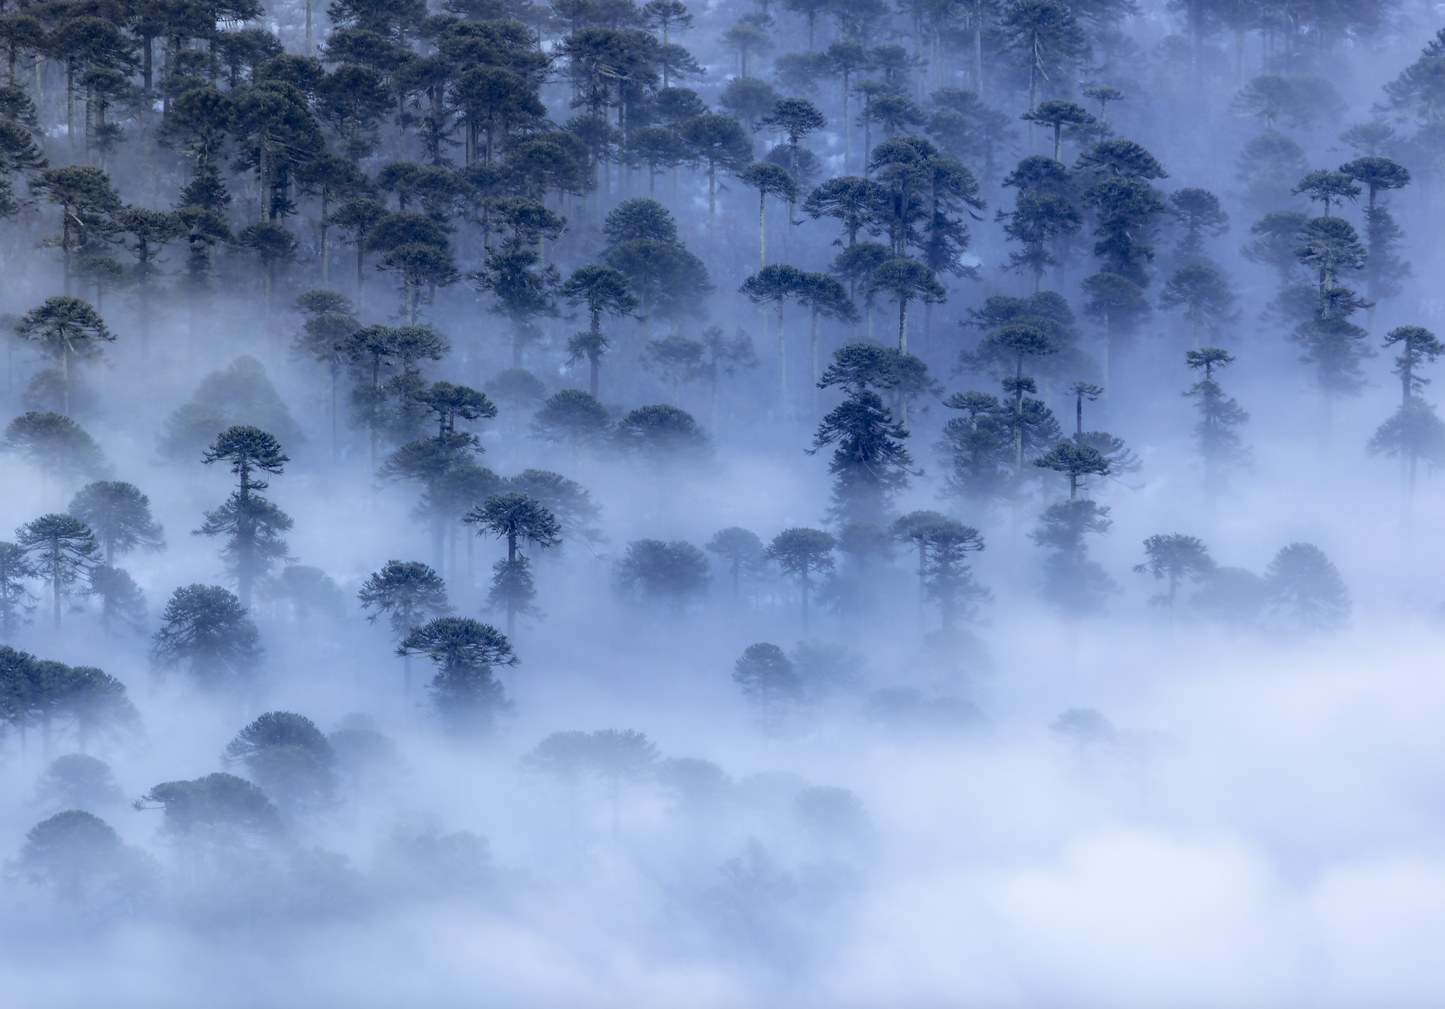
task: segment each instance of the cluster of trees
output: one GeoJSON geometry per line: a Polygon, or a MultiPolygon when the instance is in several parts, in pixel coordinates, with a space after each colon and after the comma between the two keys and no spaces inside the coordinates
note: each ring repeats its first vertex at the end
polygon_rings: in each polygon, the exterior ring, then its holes
{"type": "MultiPolygon", "coordinates": [[[[847,619],[878,613],[885,565],[913,569],[921,639],[949,644],[993,597],[972,569],[1005,512],[1039,549],[1042,598],[1071,619],[1101,611],[1120,587],[1090,550],[1115,524],[1105,488],[1143,465],[1115,430],[1141,390],[1119,365],[1153,325],[1192,408],[1202,498],[1212,511],[1251,462],[1247,411],[1225,386],[1269,353],[1238,341],[1245,315],[1222,238],[1250,221],[1240,255],[1272,281],[1262,325],[1295,349],[1325,401],[1362,392],[1376,343],[1394,354],[1402,401],[1364,447],[1398,460],[1407,506],[1421,466],[1445,466],[1445,429],[1423,393],[1443,345],[1421,325],[1374,326],[1411,274],[1392,202],[1414,198],[1441,173],[1444,29],[1386,89],[1375,118],[1339,133],[1350,159],[1324,168],[1320,131],[1339,127],[1341,98],[1321,72],[1344,41],[1367,37],[1387,5],[1356,0],[1267,5],[1188,0],[1156,54],[1160,81],[1188,78],[1196,95],[1229,91],[1233,114],[1256,123],[1237,160],[1235,190],[1168,183],[1176,162],[1126,24],[1139,10],[1127,0],[885,5],[878,0],[786,0],[776,9],[691,11],[677,0],[534,3],[529,0],[333,0],[327,32],[287,51],[255,2],[47,2],[0,14],[0,219],[45,235],[63,291],[5,323],[40,360],[0,447],[37,471],[41,497],[80,486],[65,510],[38,515],[0,545],[0,640],[15,642],[45,597],[57,640],[68,608],[94,597],[104,631],[152,629],[142,590],[118,561],[167,546],[145,493],[124,481],[78,419],[102,415],[86,371],[131,353],[129,330],[105,321],[132,313],[136,361],[195,351],[208,307],[252,296],[291,327],[289,354],[323,376],[316,424],[296,425],[255,356],[208,376],[159,437],[163,458],[228,466],[236,487],[194,531],[217,544],[226,578],[175,587],[150,638],[149,662],[207,690],[256,701],[264,656],[257,598],[346,619],[346,597],[322,569],[294,563],[292,517],[265,494],[307,444],[328,443],[330,462],[417,492],[412,518],[430,534],[431,561],[388,559],[356,594],[369,622],[386,621],[410,706],[416,658],[433,722],[454,739],[484,735],[508,714],[519,621],[543,620],[551,559],[602,543],[601,506],[578,478],[628,466],[660,516],[677,511],[677,491],[714,463],[730,395],[772,440],[825,461],[832,491],[817,526],[788,525],[769,540],[735,525],[706,540],[635,538],[608,559],[619,598],[682,613],[713,591],[737,604],[775,574],[805,633],[825,605],[847,619]],[[504,543],[481,600],[470,598],[476,540],[504,543]],[[790,17],[806,27],[807,47],[764,63],[790,17]],[[941,471],[936,509],[910,507],[935,460],[941,471]],[[486,467],[482,431],[507,446],[508,474],[486,467]],[[759,313],[766,354],[723,305],[759,313]],[[679,39],[735,54],[736,73],[718,82],[713,54],[679,39]],[[718,227],[729,191],[746,212],[746,228],[718,227]],[[160,323],[177,307],[188,309],[188,337],[160,323]]],[[[225,748],[223,772],[155,785],[140,805],[164,809],[164,832],[197,844],[271,839],[333,807],[346,786],[385,765],[389,742],[366,726],[325,734],[304,716],[273,710],[251,723],[225,748]]],[[[1171,627],[1185,586],[1187,611],[1261,630],[1323,633],[1344,625],[1352,606],[1340,572],[1316,545],[1290,543],[1259,573],[1218,565],[1198,537],[1151,535],[1136,571],[1157,580],[1171,627]]],[[[46,750],[140,730],[124,685],[98,669],[46,660],[0,645],[0,721],[24,740],[38,728],[46,750]]],[[[606,730],[549,735],[521,763],[575,797],[587,780],[603,786],[617,834],[621,795],[644,780],[664,783],[684,805],[726,792],[726,774],[706,761],[663,760],[642,733],[606,730]]],[[[152,867],[81,803],[30,831],[20,871],[78,902],[138,901],[152,867]]],[[[792,651],[757,641],[733,664],[733,680],[770,735],[860,679],[851,660],[808,640],[792,651]]],[[[868,717],[906,730],[972,724],[975,708],[903,689],[872,694],[868,717]]],[[[54,765],[55,794],[105,790],[93,765],[54,765]]],[[[847,799],[815,795],[799,808],[861,824],[847,799]]]]}

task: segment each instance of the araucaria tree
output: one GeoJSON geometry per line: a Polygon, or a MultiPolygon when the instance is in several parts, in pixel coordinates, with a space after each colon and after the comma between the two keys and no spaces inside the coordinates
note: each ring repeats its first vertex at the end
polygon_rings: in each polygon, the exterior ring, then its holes
{"type": "Polygon", "coordinates": [[[114,566],[115,555],[128,553],[137,548],[156,553],[166,547],[163,529],[151,516],[149,499],[135,486],[126,482],[102,481],[84,486],[72,500],[67,509],[70,515],[87,524],[93,531],[104,552],[104,564],[114,566]]]}
{"type": "Polygon", "coordinates": [[[1249,420],[1249,416],[1231,396],[1227,398],[1214,376],[1214,370],[1232,364],[1235,358],[1220,348],[1207,347],[1186,352],[1186,363],[1192,371],[1203,371],[1203,378],[1193,384],[1183,395],[1195,399],[1200,418],[1195,427],[1196,446],[1204,462],[1206,495],[1211,502],[1222,487],[1223,476],[1229,469],[1247,465],[1251,454],[1242,444],[1238,428],[1249,420]]]}
{"type": "Polygon", "coordinates": [[[62,394],[62,413],[68,416],[70,412],[71,380],[71,360],[92,361],[101,351],[102,344],[116,340],[94,308],[80,299],[67,296],[51,297],[42,305],[30,310],[15,327],[16,333],[23,339],[37,343],[44,354],[55,361],[60,373],[62,394]]]}
{"type": "Polygon", "coordinates": [[[746,699],[758,709],[764,732],[776,734],[789,708],[799,703],[803,696],[803,683],[792,662],[778,646],[768,643],[758,643],[749,646],[735,664],[732,678],[740,687],[746,699]]]}
{"type": "Polygon", "coordinates": [[[436,715],[448,732],[458,735],[472,734],[489,729],[497,717],[512,710],[502,685],[493,676],[494,668],[513,666],[518,661],[507,638],[490,625],[466,618],[441,617],[411,631],[397,648],[397,655],[424,655],[434,664],[436,672],[427,687],[436,715]]]}
{"type": "Polygon", "coordinates": [[[79,578],[96,562],[97,547],[93,531],[85,524],[69,514],[48,514],[22,526],[16,532],[16,545],[32,554],[36,567],[51,586],[54,628],[56,636],[60,634],[62,615],[61,602],[79,578]]]}
{"type": "Polygon", "coordinates": [[[464,522],[478,527],[478,536],[488,533],[507,541],[508,557],[495,565],[488,605],[495,609],[504,609],[507,617],[507,634],[515,634],[515,619],[519,612],[536,614],[531,602],[536,594],[529,568],[529,560],[519,552],[519,545],[533,544],[541,551],[561,545],[561,527],[551,512],[535,499],[521,493],[505,492],[492,495],[465,516],[464,522]]]}
{"type": "Polygon", "coordinates": [[[191,679],[205,689],[232,689],[249,684],[262,655],[259,633],[247,610],[236,596],[222,587],[193,584],[175,590],[162,614],[161,627],[153,636],[150,656],[153,665],[160,669],[184,667],[191,679]]]}
{"type": "MultiPolygon", "coordinates": [[[[448,601],[444,582],[434,569],[422,563],[391,560],[379,571],[369,577],[357,594],[363,609],[375,611],[368,614],[368,622],[374,622],[386,614],[394,639],[400,641],[419,625],[451,613],[453,608],[448,601]]],[[[409,653],[404,660],[404,696],[410,697],[411,658],[409,653]]]]}
{"type": "Polygon", "coordinates": [[[293,519],[258,493],[268,487],[268,483],[254,477],[253,473],[281,474],[288,459],[275,437],[252,426],[233,426],[222,432],[204,454],[203,463],[227,461],[238,478],[238,489],[218,508],[206,513],[206,520],[196,534],[213,537],[225,536],[221,554],[238,586],[238,595],[242,606],[249,608],[253,586],[277,561],[286,559],[288,547],[281,535],[293,528],[293,519]]]}
{"type": "Polygon", "coordinates": [[[830,445],[835,445],[828,468],[834,479],[830,515],[842,522],[867,521],[881,524],[885,521],[894,495],[908,486],[912,459],[904,443],[909,433],[876,393],[867,388],[857,387],[822,419],[808,453],[813,454],[830,445]]]}
{"type": "Polygon", "coordinates": [[[1397,412],[1379,427],[1366,445],[1371,455],[1383,454],[1401,459],[1401,479],[1407,502],[1414,494],[1418,464],[1422,459],[1433,469],[1445,464],[1445,424],[1437,417],[1434,406],[1418,396],[1429,381],[1418,373],[1425,363],[1433,363],[1445,350],[1433,333],[1419,326],[1402,326],[1392,330],[1384,336],[1384,347],[1400,350],[1392,372],[1400,377],[1402,400],[1397,412]]]}
{"type": "Polygon", "coordinates": [[[1196,537],[1176,533],[1151,535],[1143,542],[1147,560],[1132,569],[1137,573],[1149,573],[1155,580],[1167,580],[1167,590],[1149,600],[1151,605],[1162,605],[1167,607],[1171,632],[1173,627],[1178,587],[1186,580],[1200,581],[1216,567],[1204,543],[1196,537]]]}
{"type": "Polygon", "coordinates": [[[835,565],[833,554],[837,540],[828,532],[811,528],[793,527],[780,532],[766,548],[766,558],[778,565],[783,574],[797,579],[800,590],[803,630],[807,631],[809,612],[809,596],[815,575],[832,570],[835,565]]]}

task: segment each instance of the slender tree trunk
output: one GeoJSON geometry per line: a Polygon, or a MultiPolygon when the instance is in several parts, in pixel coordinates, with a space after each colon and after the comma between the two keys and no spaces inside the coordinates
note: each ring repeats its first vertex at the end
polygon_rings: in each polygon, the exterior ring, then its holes
{"type": "Polygon", "coordinates": [[[780,373],[780,406],[781,416],[786,416],[788,404],[786,373],[786,351],[783,309],[783,303],[780,299],[777,310],[777,325],[780,373]]]}

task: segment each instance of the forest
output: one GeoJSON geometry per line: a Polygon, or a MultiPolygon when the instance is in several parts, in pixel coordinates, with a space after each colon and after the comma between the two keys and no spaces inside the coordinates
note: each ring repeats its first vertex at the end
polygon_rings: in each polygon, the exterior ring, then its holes
{"type": "Polygon", "coordinates": [[[1444,263],[1445,23],[1424,0],[336,0],[0,0],[0,983],[23,1005],[831,1006],[1430,1005],[1445,993],[1427,938],[1445,926],[1440,675],[1445,429],[1434,404],[1445,304],[1428,280],[1444,263]]]}

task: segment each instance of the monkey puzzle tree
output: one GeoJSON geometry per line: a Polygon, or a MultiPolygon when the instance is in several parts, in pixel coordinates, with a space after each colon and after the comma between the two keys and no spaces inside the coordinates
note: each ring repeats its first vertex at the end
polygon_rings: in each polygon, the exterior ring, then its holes
{"type": "Polygon", "coordinates": [[[1005,406],[993,395],[972,391],[954,394],[942,403],[947,409],[959,411],[960,415],[949,419],[944,426],[941,439],[934,447],[948,468],[944,492],[949,496],[962,498],[980,512],[986,512],[992,504],[1009,496],[1013,453],[1012,434],[1005,406]]]}
{"type": "MultiPolygon", "coordinates": [[[[453,608],[448,601],[444,582],[434,569],[420,562],[405,562],[390,560],[380,571],[368,576],[357,595],[363,609],[376,611],[368,614],[368,622],[376,622],[382,615],[386,615],[394,638],[399,642],[423,623],[450,614],[453,608]]],[[[408,654],[404,662],[404,697],[410,696],[411,660],[408,654]]]]}
{"type": "Polygon", "coordinates": [[[1219,238],[1229,230],[1229,216],[1223,209],[1217,196],[1205,189],[1188,187],[1176,191],[1169,196],[1167,213],[1183,231],[1175,248],[1175,255],[1181,263],[1189,263],[1204,258],[1205,238],[1219,238]]]}
{"type": "Polygon", "coordinates": [[[1053,159],[1062,162],[1062,133],[1065,126],[1083,126],[1095,123],[1095,118],[1082,107],[1073,102],[1061,100],[1048,100],[1038,104],[1019,117],[1032,126],[1037,125],[1053,129],[1054,152],[1053,159]]]}
{"type": "Polygon", "coordinates": [[[512,710],[502,685],[493,676],[494,667],[514,666],[518,661],[507,638],[493,627],[468,618],[441,617],[411,631],[397,648],[397,655],[425,655],[438,670],[427,687],[436,714],[449,733],[463,735],[489,729],[497,717],[512,710]]]}
{"type": "Polygon", "coordinates": [[[185,665],[187,674],[200,686],[209,689],[233,689],[249,682],[262,655],[259,633],[246,608],[235,595],[221,587],[194,584],[176,589],[162,614],[162,627],[152,636],[151,661],[156,668],[163,669],[185,665]]]}
{"type": "Polygon", "coordinates": [[[1033,465],[1059,473],[1069,478],[1070,502],[1077,500],[1081,480],[1091,476],[1108,476],[1111,471],[1109,461],[1093,446],[1071,441],[1065,441],[1057,444],[1047,453],[1034,460],[1033,465]]]}
{"type": "Polygon", "coordinates": [[[790,207],[796,203],[798,188],[792,176],[787,170],[770,162],[755,162],[740,170],[737,177],[748,187],[757,190],[759,197],[759,264],[760,270],[766,267],[766,201],[769,196],[785,201],[790,207]]]}
{"type": "Polygon", "coordinates": [[[333,803],[336,784],[334,769],[336,756],[325,736],[310,719],[292,712],[270,710],[243,728],[224,749],[221,760],[225,766],[244,765],[248,773],[277,804],[281,812],[289,818],[320,812],[333,803]]]}
{"type": "Polygon", "coordinates": [[[732,595],[735,602],[739,599],[741,579],[744,573],[752,574],[760,570],[767,558],[762,542],[753,532],[740,527],[729,527],[715,533],[705,546],[708,551],[716,554],[725,562],[732,581],[732,595]]]}
{"type": "Polygon", "coordinates": [[[947,300],[946,290],[929,267],[914,260],[900,257],[886,261],[872,271],[867,287],[869,294],[885,292],[899,305],[898,351],[907,354],[907,310],[910,302],[916,300],[926,304],[936,304],[947,300]]]}
{"type": "Polygon", "coordinates": [[[584,446],[594,446],[605,440],[613,424],[607,408],[590,393],[574,389],[566,389],[554,394],[546,400],[533,416],[531,430],[534,437],[567,444],[574,471],[577,467],[579,449],[584,446]]]}
{"type": "Polygon", "coordinates": [[[1117,587],[1098,563],[1088,559],[1084,538],[1086,534],[1104,535],[1112,525],[1108,508],[1088,499],[1076,499],[1051,505],[1040,517],[1040,525],[1029,534],[1036,544],[1053,551],[1045,561],[1045,580],[1041,590],[1045,599],[1066,614],[1076,616],[1098,611],[1102,607],[1104,598],[1117,587]]]}
{"type": "Polygon", "coordinates": [[[561,545],[561,528],[554,515],[533,498],[521,493],[506,492],[492,495],[465,516],[463,522],[477,526],[478,536],[487,533],[507,540],[508,558],[494,565],[494,576],[488,604],[494,608],[504,608],[507,615],[507,634],[515,634],[515,619],[518,612],[535,613],[531,601],[535,596],[527,558],[518,553],[518,544],[534,544],[540,551],[561,545]]]}
{"type": "Polygon", "coordinates": [[[666,601],[679,609],[703,593],[710,583],[707,556],[695,546],[685,541],[666,542],[654,539],[643,539],[629,543],[623,556],[615,566],[615,584],[624,593],[637,593],[652,601],[666,601]]]}
{"type": "Polygon", "coordinates": [[[1182,309],[1184,317],[1191,325],[1193,350],[1199,349],[1201,327],[1207,327],[1212,338],[1218,336],[1222,325],[1236,323],[1240,314],[1234,310],[1235,297],[1223,275],[1214,267],[1206,263],[1192,262],[1179,267],[1169,279],[1160,295],[1159,304],[1164,309],[1182,309]]]}
{"type": "Polygon", "coordinates": [[[37,598],[29,592],[26,584],[30,579],[39,578],[43,573],[31,560],[27,550],[15,543],[0,541],[0,641],[11,641],[21,625],[28,622],[28,616],[35,608],[28,602],[37,598]]]}
{"type": "Polygon", "coordinates": [[[1293,543],[1281,549],[1268,566],[1265,573],[1266,605],[1274,616],[1289,629],[1298,632],[1326,632],[1336,630],[1348,620],[1352,607],[1347,589],[1336,567],[1318,547],[1307,543],[1293,543]]]}
{"type": "Polygon", "coordinates": [[[909,432],[893,415],[876,393],[865,389],[853,393],[822,419],[808,453],[813,455],[827,445],[836,445],[830,460],[829,472],[834,478],[830,515],[841,521],[870,521],[882,524],[888,512],[892,496],[908,486],[910,469],[913,461],[904,444],[909,432]]]}
{"type": "Polygon", "coordinates": [[[1017,0],[1006,8],[997,24],[998,42],[1007,56],[1027,77],[1028,104],[1030,112],[1037,107],[1039,92],[1045,81],[1059,79],[1090,52],[1088,37],[1070,8],[1054,0],[1017,0]]]}
{"type": "Polygon", "coordinates": [[[709,226],[715,224],[717,175],[739,171],[752,161],[753,145],[737,120],[728,116],[706,113],[692,118],[680,124],[679,132],[687,146],[689,164],[705,169],[709,184],[709,226]]]}
{"type": "Polygon", "coordinates": [[[1204,543],[1196,537],[1176,533],[1151,535],[1143,542],[1147,560],[1132,569],[1137,573],[1148,573],[1156,580],[1167,580],[1167,591],[1152,598],[1149,605],[1167,605],[1170,626],[1172,632],[1178,586],[1186,580],[1200,581],[1214,569],[1215,565],[1204,543]]]}
{"type": "Polygon", "coordinates": [[[1400,292],[1400,281],[1410,273],[1409,264],[1401,261],[1393,252],[1401,237],[1401,232],[1387,206],[1378,202],[1379,193],[1405,188],[1411,181],[1410,171],[1390,159],[1377,156],[1365,156],[1341,165],[1339,171],[1368,189],[1368,200],[1365,215],[1367,259],[1365,270],[1367,279],[1366,296],[1372,303],[1400,292]]]}
{"type": "Polygon", "coordinates": [[[760,271],[747,279],[738,289],[753,303],[759,305],[771,304],[775,307],[779,354],[780,382],[780,408],[787,411],[786,348],[784,318],[784,307],[788,297],[796,298],[804,286],[806,274],[795,267],[785,264],[772,264],[763,267],[760,271]]]}
{"type": "Polygon", "coordinates": [[[1384,336],[1384,346],[1400,349],[1393,373],[1401,377],[1402,403],[1396,413],[1378,428],[1367,444],[1370,455],[1383,454],[1400,458],[1402,483],[1407,503],[1414,493],[1419,459],[1424,459],[1432,468],[1445,464],[1445,426],[1435,414],[1433,406],[1416,396],[1429,381],[1417,373],[1423,364],[1434,362],[1445,351],[1445,347],[1430,331],[1418,326],[1403,326],[1392,330],[1384,336]]]}
{"type": "Polygon", "coordinates": [[[138,547],[150,552],[159,552],[165,548],[164,531],[151,515],[149,498],[133,485],[123,482],[101,481],[84,486],[74,497],[67,508],[69,514],[88,525],[94,532],[104,551],[104,563],[112,567],[116,555],[128,553],[138,547]]]}
{"type": "Polygon", "coordinates": [[[236,235],[237,245],[255,259],[260,268],[263,291],[263,310],[269,318],[271,296],[276,274],[276,267],[294,262],[299,246],[297,239],[283,226],[273,221],[262,221],[247,227],[236,235]]]}
{"type": "Polygon", "coordinates": [[[1139,285],[1127,277],[1103,270],[1085,279],[1081,286],[1085,295],[1084,313],[1098,321],[1103,339],[1101,351],[1101,370],[1107,388],[1111,378],[1111,353],[1119,337],[1131,335],[1150,312],[1150,307],[1139,285]]]}
{"type": "Polygon", "coordinates": [[[147,614],[144,594],[127,571],[104,564],[89,569],[85,594],[101,599],[101,626],[108,637],[113,623],[119,620],[137,632],[143,631],[147,614]]]}
{"type": "Polygon", "coordinates": [[[61,626],[61,601],[70,588],[96,561],[97,546],[93,532],[86,524],[70,515],[47,514],[16,529],[16,544],[35,557],[35,566],[42,571],[52,590],[53,617],[55,634],[59,637],[61,626]]]}
{"type": "Polygon", "coordinates": [[[798,579],[801,599],[802,626],[806,634],[809,612],[808,602],[813,575],[833,570],[835,563],[833,555],[837,542],[833,535],[825,531],[802,527],[791,527],[776,535],[765,551],[768,560],[777,564],[784,575],[798,579]]]}
{"type": "Polygon", "coordinates": [[[301,293],[296,300],[296,305],[308,316],[299,333],[293,338],[292,355],[312,358],[329,378],[329,409],[333,461],[339,456],[339,400],[342,372],[348,359],[347,341],[360,327],[351,301],[337,292],[321,289],[315,289],[301,293]]]}
{"type": "Polygon", "coordinates": [[[764,731],[769,734],[776,734],[789,708],[801,702],[803,695],[803,683],[792,662],[778,646],[768,643],[757,643],[747,647],[734,666],[732,678],[740,687],[746,699],[758,709],[764,731]]]}
{"type": "Polygon", "coordinates": [[[88,166],[72,165],[44,170],[30,182],[30,190],[47,202],[60,208],[60,233],[56,244],[62,252],[64,295],[69,296],[73,255],[94,239],[108,237],[111,232],[110,215],[121,208],[120,198],[108,175],[100,169],[88,166]]]}
{"type": "Polygon", "coordinates": [[[60,414],[30,411],[11,421],[6,427],[0,449],[20,454],[40,471],[42,480],[42,497],[46,495],[48,480],[53,475],[100,477],[106,475],[110,468],[101,449],[81,427],[60,414]]]}
{"type": "Polygon", "coordinates": [[[1324,203],[1324,217],[1329,219],[1331,205],[1340,206],[1346,201],[1354,202],[1361,193],[1361,189],[1350,176],[1340,171],[1315,170],[1308,173],[1292,190],[1292,195],[1306,195],[1310,201],[1324,203]]]}
{"type": "Polygon", "coordinates": [[[752,337],[740,328],[730,338],[719,326],[709,326],[702,332],[701,339],[704,355],[700,370],[709,385],[710,419],[710,430],[717,433],[719,421],[718,407],[720,379],[724,377],[735,377],[740,369],[750,369],[758,367],[759,361],[753,347],[752,337]]]}
{"type": "Polygon", "coordinates": [[[282,535],[293,527],[293,519],[258,493],[268,487],[268,483],[253,477],[252,471],[280,475],[289,459],[273,435],[251,426],[233,426],[220,433],[203,456],[203,463],[229,462],[232,473],[238,476],[238,489],[218,508],[205,513],[205,522],[196,534],[213,537],[225,535],[226,539],[221,554],[236,581],[241,606],[249,608],[254,582],[267,574],[276,561],[286,559],[288,546],[282,535]]]}
{"type": "Polygon", "coordinates": [[[72,358],[88,362],[101,354],[102,344],[116,340],[94,308],[80,299],[66,296],[48,298],[45,303],[28,311],[14,329],[20,338],[38,344],[43,353],[57,362],[61,377],[64,414],[68,416],[70,411],[70,362],[72,358]]]}
{"type": "Polygon", "coordinates": [[[640,359],[645,370],[656,372],[671,387],[673,408],[678,407],[681,385],[685,382],[695,381],[703,377],[704,348],[702,344],[681,335],[671,335],[649,342],[645,347],[640,359]]]}
{"type": "Polygon", "coordinates": [[[990,593],[974,581],[967,554],[984,550],[984,540],[978,530],[948,517],[928,524],[924,530],[926,541],[926,561],[921,570],[927,596],[938,603],[943,630],[952,630],[960,617],[967,618],[974,614],[977,603],[989,599],[990,593]]]}
{"type": "Polygon", "coordinates": [[[617,319],[630,314],[638,307],[638,301],[630,292],[627,278],[620,272],[608,266],[589,264],[575,270],[558,292],[572,306],[585,306],[589,319],[589,327],[586,333],[578,333],[569,339],[567,346],[569,366],[586,358],[589,364],[589,391],[592,397],[598,397],[601,360],[611,342],[601,331],[601,318],[605,314],[617,319]]]}
{"type": "Polygon", "coordinates": [[[50,891],[56,899],[92,921],[119,918],[139,917],[153,905],[160,876],[157,861],[142,849],[125,845],[112,827],[93,813],[71,809],[56,814],[30,828],[12,868],[14,876],[50,891]]]}
{"type": "Polygon", "coordinates": [[[1213,370],[1233,363],[1234,357],[1220,348],[1208,347],[1203,350],[1186,352],[1186,362],[1192,371],[1204,370],[1204,379],[1193,384],[1184,395],[1197,400],[1200,419],[1195,428],[1196,444],[1205,464],[1205,480],[1206,492],[1211,504],[1220,487],[1222,475],[1228,468],[1247,464],[1250,452],[1242,446],[1237,428],[1248,421],[1249,416],[1233,398],[1227,398],[1213,376],[1213,370]]]}

